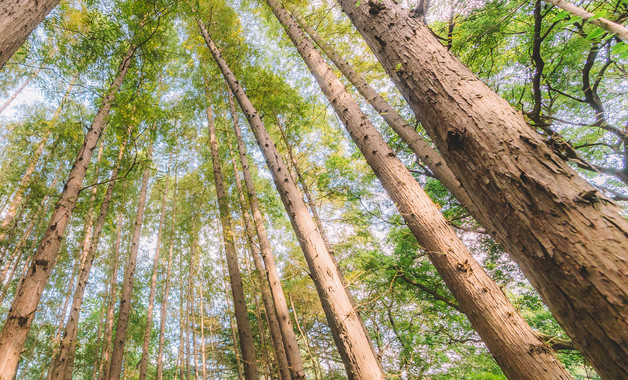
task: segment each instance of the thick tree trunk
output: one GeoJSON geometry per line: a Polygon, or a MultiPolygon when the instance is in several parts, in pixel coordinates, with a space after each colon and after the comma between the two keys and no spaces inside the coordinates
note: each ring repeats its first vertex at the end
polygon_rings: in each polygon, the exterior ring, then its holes
{"type": "Polygon", "coordinates": [[[144,380],[146,376],[150,343],[155,296],[160,258],[161,244],[162,237],[165,220],[167,193],[168,189],[167,185],[167,181],[165,181],[164,194],[163,194],[158,231],[156,243],[156,247],[153,262],[149,299],[143,343],[141,360],[140,361],[140,372],[139,376],[140,380],[144,380]]]}
{"type": "MultiPolygon", "coordinates": [[[[58,356],[55,361],[52,373],[51,379],[56,380],[71,380],[76,349],[76,339],[78,331],[79,314],[82,306],[85,289],[87,285],[92,266],[98,247],[101,233],[105,223],[108,212],[112,199],[118,173],[124,156],[128,139],[125,139],[121,145],[118,154],[116,163],[112,171],[107,189],[101,205],[100,213],[95,224],[91,238],[86,241],[86,254],[82,265],[74,295],[72,307],[65,329],[58,356]]],[[[95,201],[97,186],[92,186],[92,200],[95,201]]],[[[93,220],[93,212],[88,218],[93,220]]],[[[131,127],[127,131],[127,136],[131,131],[131,127]]],[[[99,161],[101,155],[99,152],[99,161]]]]}
{"type": "Polygon", "coordinates": [[[120,212],[117,217],[117,224],[116,237],[111,256],[109,286],[109,293],[106,299],[108,303],[105,319],[106,321],[104,335],[103,351],[99,367],[99,380],[109,380],[109,375],[110,360],[113,338],[113,332],[114,318],[117,290],[117,279],[119,255],[122,236],[122,230],[123,216],[120,212]]]}
{"type": "Polygon", "coordinates": [[[134,278],[136,266],[146,201],[151,170],[150,164],[154,143],[154,139],[150,144],[148,151],[148,161],[143,172],[142,181],[134,226],[132,234],[131,247],[127,261],[123,278],[123,282],[115,336],[111,358],[111,362],[108,375],[110,379],[119,379],[121,375],[128,324],[131,310],[131,306],[134,278]]]}
{"type": "Polygon", "coordinates": [[[157,380],[162,380],[163,376],[163,357],[165,341],[165,329],[167,321],[168,300],[170,288],[170,280],[173,262],[175,232],[176,220],[176,206],[177,184],[177,176],[175,173],[175,178],[174,191],[172,199],[172,219],[170,229],[170,242],[169,251],[162,302],[160,310],[160,326],[156,377],[157,380]]]}
{"type": "Polygon", "coordinates": [[[303,251],[325,312],[333,335],[350,379],[383,379],[383,371],[373,352],[372,345],[353,306],[331,256],[315,224],[312,219],[300,193],[289,173],[260,117],[210,38],[203,24],[199,19],[198,24],[209,48],[248,120],[259,146],[263,153],[303,251]]]}
{"type": "Polygon", "coordinates": [[[509,104],[479,80],[437,41],[426,26],[410,17],[408,12],[390,0],[364,2],[356,7],[355,1],[341,0],[342,8],[354,23],[410,105],[448,164],[484,216],[489,230],[507,250],[541,295],[551,311],[579,349],[605,379],[628,378],[628,295],[628,284],[625,279],[628,272],[628,222],[621,216],[619,207],[611,203],[573,170],[545,144],[542,139],[509,104]]]}
{"type": "MultiPolygon", "coordinates": [[[[228,88],[228,96],[230,111],[233,123],[233,127],[236,138],[243,175],[253,218],[253,222],[259,242],[259,249],[266,268],[263,272],[266,276],[274,302],[275,309],[291,375],[293,379],[305,379],[305,373],[297,342],[283,290],[272,252],[259,202],[250,171],[246,150],[242,137],[237,113],[233,99],[233,94],[228,88]]],[[[240,203],[244,204],[242,198],[240,203]]],[[[240,183],[239,178],[235,179],[240,183]]]]}
{"type": "Polygon", "coordinates": [[[41,23],[46,16],[59,2],[59,0],[4,0],[0,12],[0,67],[1,69],[4,65],[23,43],[34,29],[41,23]]]}
{"type": "Polygon", "coordinates": [[[419,160],[425,164],[434,175],[438,179],[447,187],[460,203],[469,208],[472,213],[478,214],[475,210],[471,210],[474,206],[465,190],[438,152],[410,126],[404,118],[378,93],[366,81],[333,47],[324,41],[320,35],[294,12],[292,12],[295,18],[307,33],[365,99],[380,115],[386,122],[402,139],[410,148],[419,160]]]}
{"type": "Polygon", "coordinates": [[[244,371],[246,379],[259,379],[259,374],[256,361],[255,349],[250,324],[247,317],[247,311],[239,266],[227,196],[224,187],[217,140],[213,118],[213,113],[210,107],[207,107],[207,111],[214,178],[219,207],[227,264],[231,286],[233,300],[242,356],[244,367],[244,371]]]}
{"type": "Polygon", "coordinates": [[[512,379],[570,379],[569,375],[547,346],[541,342],[495,282],[490,278],[457,236],[440,212],[403,164],[396,156],[325,61],[286,10],[282,8],[276,0],[266,0],[280,21],[349,133],[393,201],[409,227],[455,297],[474,328],[479,334],[506,375],[512,379]]]}
{"type": "Polygon", "coordinates": [[[23,280],[19,290],[15,297],[0,336],[0,380],[11,379],[15,373],[20,353],[23,347],[42,293],[49,277],[69,220],[78,198],[79,192],[95,147],[106,125],[106,120],[116,95],[131,64],[135,50],[132,46],[125,54],[120,65],[116,76],[105,97],[85,138],[83,145],[69,174],[66,184],[50,221],[49,227],[44,234],[27,275],[23,280]]]}
{"type": "Polygon", "coordinates": [[[277,315],[267,280],[265,275],[266,271],[262,262],[260,250],[255,239],[255,233],[251,224],[251,218],[246,203],[235,155],[231,148],[231,144],[229,144],[229,152],[234,172],[237,191],[241,209],[243,222],[248,244],[254,263],[259,283],[262,299],[268,320],[268,324],[279,371],[280,379],[290,380],[291,376],[288,362],[277,315]]]}

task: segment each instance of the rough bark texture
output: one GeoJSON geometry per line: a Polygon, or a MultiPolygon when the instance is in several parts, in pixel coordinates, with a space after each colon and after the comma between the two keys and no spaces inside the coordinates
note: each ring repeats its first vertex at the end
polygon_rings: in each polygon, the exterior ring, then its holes
{"type": "MultiPolygon", "coordinates": [[[[108,377],[110,379],[119,379],[121,375],[126,337],[131,308],[133,286],[142,227],[147,195],[148,184],[151,171],[150,165],[149,162],[143,172],[142,182],[135,220],[133,230],[131,242],[131,247],[127,261],[123,278],[123,282],[115,336],[111,358],[111,362],[108,377]]],[[[154,141],[151,141],[148,153],[149,161],[151,160],[154,141]]]]}
{"type": "Polygon", "coordinates": [[[224,187],[221,167],[215,128],[213,120],[213,114],[209,106],[207,112],[214,179],[218,201],[222,228],[222,232],[231,287],[237,326],[244,367],[244,371],[246,379],[258,379],[260,375],[258,371],[251,327],[247,317],[247,310],[235,244],[228,200],[224,187]]]}
{"type": "Polygon", "coordinates": [[[297,379],[305,379],[305,373],[297,342],[279,275],[276,266],[265,226],[264,217],[262,213],[252,177],[250,172],[246,149],[241,133],[238,117],[231,90],[228,88],[228,96],[230,111],[233,123],[233,127],[236,138],[243,175],[253,219],[253,223],[259,244],[259,249],[266,268],[263,272],[266,276],[274,302],[282,338],[292,378],[297,379]]]}
{"type": "Polygon", "coordinates": [[[23,43],[34,29],[41,23],[46,16],[59,2],[59,0],[3,0],[0,10],[0,69],[23,43]]]}
{"type": "Polygon", "coordinates": [[[352,304],[332,258],[304,202],[301,194],[289,173],[260,117],[237,80],[226,64],[201,22],[198,23],[208,46],[213,56],[235,96],[248,121],[265,158],[303,251],[333,335],[350,379],[383,379],[383,371],[373,352],[372,345],[352,304]]]}
{"type": "Polygon", "coordinates": [[[628,222],[619,214],[620,208],[609,201],[582,178],[548,147],[517,111],[479,80],[438,42],[425,25],[410,17],[408,12],[390,0],[364,2],[357,7],[354,1],[341,0],[340,5],[356,26],[410,105],[448,164],[488,222],[486,226],[516,261],[567,333],[604,379],[628,378],[628,284],[625,277],[628,272],[628,222]]]}
{"type": "Polygon", "coordinates": [[[118,261],[122,236],[122,213],[119,213],[117,217],[117,222],[116,237],[111,256],[110,270],[109,285],[108,284],[109,293],[106,299],[108,303],[105,318],[105,323],[103,351],[99,367],[99,380],[108,380],[108,376],[110,364],[111,346],[113,339],[113,330],[115,306],[116,302],[117,286],[118,261]]]}
{"type": "Polygon", "coordinates": [[[334,73],[286,10],[279,5],[276,0],[267,0],[309,68],[349,133],[393,201],[409,227],[459,303],[461,308],[483,340],[509,379],[570,379],[570,376],[553,354],[550,348],[541,342],[497,285],[486,273],[457,236],[438,209],[387,144],[334,73]]]}
{"type": "Polygon", "coordinates": [[[144,380],[146,376],[150,343],[155,296],[160,258],[161,242],[165,220],[166,208],[166,200],[168,188],[166,180],[164,190],[160,214],[160,218],[156,243],[156,247],[153,262],[149,299],[143,343],[141,360],[140,361],[140,372],[139,376],[140,380],[144,380]]]}
{"type": "Polygon", "coordinates": [[[625,41],[628,41],[628,28],[620,24],[601,17],[597,17],[592,13],[573,4],[562,0],[545,0],[548,2],[568,12],[577,17],[579,17],[592,23],[611,33],[616,34],[625,41]]]}
{"type": "Polygon", "coordinates": [[[20,353],[23,347],[42,293],[51,272],[70,217],[77,201],[81,186],[98,140],[106,125],[107,118],[115,97],[131,64],[136,49],[132,46],[126,53],[121,62],[114,80],[103,100],[101,105],[88,131],[81,149],[71,170],[63,191],[54,211],[48,227],[39,245],[37,252],[33,258],[31,266],[14,299],[5,324],[0,335],[0,380],[10,380],[15,373],[20,353]]]}

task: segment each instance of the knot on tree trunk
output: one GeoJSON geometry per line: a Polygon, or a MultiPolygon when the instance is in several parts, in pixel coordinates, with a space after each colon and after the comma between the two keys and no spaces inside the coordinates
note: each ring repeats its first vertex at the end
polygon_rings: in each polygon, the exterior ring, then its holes
{"type": "Polygon", "coordinates": [[[384,4],[380,1],[376,0],[369,0],[368,4],[369,8],[369,14],[374,15],[372,16],[378,15],[381,11],[385,9],[385,8],[384,4]]]}

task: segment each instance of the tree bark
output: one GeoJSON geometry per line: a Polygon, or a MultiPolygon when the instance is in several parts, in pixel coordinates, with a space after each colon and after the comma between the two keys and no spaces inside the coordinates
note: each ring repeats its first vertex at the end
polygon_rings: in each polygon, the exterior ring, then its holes
{"type": "Polygon", "coordinates": [[[364,37],[423,125],[487,222],[486,226],[516,261],[567,333],[604,379],[628,378],[628,305],[628,284],[625,279],[628,268],[628,222],[621,216],[619,207],[606,199],[562,160],[507,102],[486,86],[440,44],[426,27],[409,16],[408,12],[390,0],[364,2],[357,8],[354,1],[340,0],[341,6],[364,37]]]}
{"type": "Polygon", "coordinates": [[[115,78],[107,93],[97,114],[87,133],[83,145],[71,170],[63,191],[54,211],[47,230],[44,234],[26,277],[22,281],[22,285],[15,297],[0,335],[0,380],[10,379],[14,376],[18,362],[20,353],[23,347],[42,293],[51,273],[62,240],[70,217],[78,199],[79,192],[95,147],[106,125],[106,120],[116,95],[131,64],[135,49],[132,45],[125,54],[119,67],[115,78]]]}
{"type": "Polygon", "coordinates": [[[384,377],[381,365],[376,358],[369,338],[362,327],[362,323],[352,305],[349,297],[331,256],[315,224],[312,219],[300,193],[263,124],[262,120],[210,38],[202,22],[198,19],[198,25],[213,56],[245,114],[258,143],[263,153],[303,251],[325,312],[336,344],[342,357],[350,379],[380,379],[384,377]]]}
{"type": "MultiPolygon", "coordinates": [[[[266,268],[263,272],[267,279],[274,302],[275,309],[291,375],[293,379],[305,379],[305,373],[297,342],[279,275],[276,266],[265,226],[264,217],[262,213],[252,177],[250,172],[246,149],[241,133],[238,116],[231,91],[228,87],[228,97],[234,132],[236,137],[241,165],[249,202],[253,218],[253,225],[258,238],[259,249],[266,268]]],[[[236,182],[241,183],[237,177],[236,182]]],[[[242,198],[240,203],[244,204],[242,198]]]]}
{"type": "Polygon", "coordinates": [[[150,178],[152,153],[154,145],[154,140],[152,140],[148,149],[148,161],[143,171],[142,182],[134,226],[132,234],[131,247],[127,261],[124,276],[117,322],[116,327],[116,331],[111,358],[111,362],[108,375],[110,379],[119,379],[122,371],[122,365],[128,325],[130,314],[134,279],[144,214],[147,195],[148,183],[150,178]]]}
{"type": "Polygon", "coordinates": [[[213,167],[214,179],[218,201],[227,263],[237,324],[245,376],[247,380],[252,379],[259,379],[259,374],[256,361],[255,350],[251,328],[247,316],[247,311],[235,243],[229,207],[228,199],[225,192],[223,181],[214,122],[211,107],[206,107],[209,129],[210,143],[213,167]]]}
{"type": "MultiPolygon", "coordinates": [[[[101,233],[104,226],[112,199],[116,181],[128,141],[127,137],[121,145],[118,154],[116,163],[112,171],[107,189],[101,205],[100,213],[94,226],[90,239],[86,238],[85,255],[74,294],[73,302],[69,318],[66,324],[63,340],[61,342],[59,354],[55,361],[53,368],[51,380],[71,380],[76,349],[76,339],[78,331],[78,323],[84,295],[92,265],[98,248],[101,233]]],[[[92,186],[92,201],[95,201],[97,186],[92,186]]],[[[93,218],[93,210],[92,215],[88,217],[90,220],[90,225],[93,218]]],[[[127,136],[131,131],[131,127],[127,131],[127,136]]],[[[98,178],[96,174],[96,182],[98,178]]]]}
{"type": "MultiPolygon", "coordinates": [[[[155,253],[153,263],[149,299],[144,336],[141,359],[140,362],[140,372],[139,376],[140,380],[144,380],[146,377],[148,362],[148,357],[150,345],[150,338],[151,334],[154,305],[157,282],[157,276],[159,267],[161,242],[165,220],[167,194],[168,188],[166,179],[162,201],[155,253]]],[[[170,168],[170,162],[168,166],[170,168]]],[[[170,159],[171,162],[172,155],[170,159]]]]}
{"type": "Polygon", "coordinates": [[[156,380],[162,380],[163,376],[163,356],[165,341],[165,330],[167,319],[168,297],[169,299],[170,281],[173,259],[176,219],[176,206],[177,184],[177,176],[175,173],[175,180],[174,191],[172,199],[172,220],[170,228],[170,243],[167,268],[163,293],[163,298],[160,311],[160,326],[159,341],[157,361],[157,367],[156,380]]]}
{"type": "Polygon", "coordinates": [[[0,12],[0,70],[4,65],[23,43],[34,29],[40,24],[47,15],[59,2],[59,0],[4,0],[0,12]]]}
{"type": "Polygon", "coordinates": [[[570,376],[548,347],[544,346],[527,323],[510,302],[500,288],[486,273],[460,240],[437,208],[358,106],[356,102],[286,10],[275,0],[266,0],[270,5],[349,133],[417,239],[467,316],[506,375],[511,379],[570,379],[570,376]]]}
{"type": "Polygon", "coordinates": [[[229,152],[234,172],[236,185],[244,227],[248,243],[257,273],[262,299],[268,320],[268,324],[279,371],[280,379],[291,380],[291,374],[289,370],[290,366],[288,362],[277,315],[273,301],[272,295],[269,289],[269,284],[267,280],[266,271],[262,262],[260,250],[255,239],[255,233],[251,224],[251,218],[246,203],[235,155],[232,151],[231,144],[229,144],[229,152]]]}

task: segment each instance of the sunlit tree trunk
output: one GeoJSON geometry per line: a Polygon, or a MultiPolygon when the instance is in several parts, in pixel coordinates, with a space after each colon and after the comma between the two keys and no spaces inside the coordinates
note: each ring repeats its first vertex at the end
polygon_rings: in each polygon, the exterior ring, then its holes
{"type": "Polygon", "coordinates": [[[247,316],[247,311],[238,260],[228,200],[224,187],[217,140],[213,118],[213,113],[209,105],[206,109],[207,113],[214,178],[219,207],[227,263],[237,324],[245,376],[247,380],[252,379],[259,379],[259,374],[256,359],[255,350],[251,328],[247,316]]]}
{"type": "Polygon", "coordinates": [[[328,65],[286,10],[282,8],[276,0],[266,0],[270,5],[347,130],[378,178],[416,238],[459,303],[461,308],[485,343],[506,375],[512,379],[570,379],[571,377],[554,355],[537,336],[494,281],[490,278],[457,236],[438,209],[390,148],[328,65]]]}
{"type": "MultiPolygon", "coordinates": [[[[244,376],[243,368],[240,355],[238,348],[237,333],[237,329],[235,323],[233,319],[233,311],[231,305],[229,291],[229,287],[225,275],[223,275],[223,288],[225,289],[225,300],[227,307],[227,316],[229,319],[231,335],[232,340],[234,349],[234,355],[236,359],[237,368],[238,374],[238,379],[243,380],[244,376]]],[[[223,274],[227,272],[224,261],[221,261],[222,271],[223,274]]]]}
{"type": "Polygon", "coordinates": [[[127,261],[124,274],[115,337],[113,344],[110,367],[108,375],[110,379],[119,379],[122,371],[122,364],[124,356],[124,348],[127,336],[127,331],[131,308],[133,285],[141,234],[147,195],[148,184],[151,172],[150,162],[152,155],[154,140],[149,143],[150,145],[148,152],[148,161],[143,172],[142,181],[135,220],[132,234],[131,247],[127,261]]]}
{"type": "Polygon", "coordinates": [[[35,78],[43,68],[43,64],[42,66],[38,67],[36,71],[31,74],[27,79],[12,95],[1,107],[0,105],[0,114],[13,102],[26,87],[31,81],[31,80],[35,78]]]}
{"type": "Polygon", "coordinates": [[[198,19],[198,25],[214,58],[228,83],[249,122],[259,146],[263,153],[303,251],[333,335],[350,379],[380,379],[384,377],[381,365],[377,360],[373,351],[371,342],[363,328],[362,323],[353,306],[331,256],[304,202],[301,194],[289,173],[260,117],[222,57],[207,32],[202,22],[198,19]]]}
{"type": "Polygon", "coordinates": [[[620,213],[620,208],[609,201],[562,160],[506,101],[485,85],[439,43],[426,26],[409,16],[409,12],[391,0],[362,2],[357,8],[355,1],[339,0],[341,5],[402,93],[447,162],[489,224],[485,226],[506,249],[541,295],[558,321],[602,377],[607,379],[628,378],[628,302],[628,287],[625,279],[628,272],[628,222],[620,213]]]}

